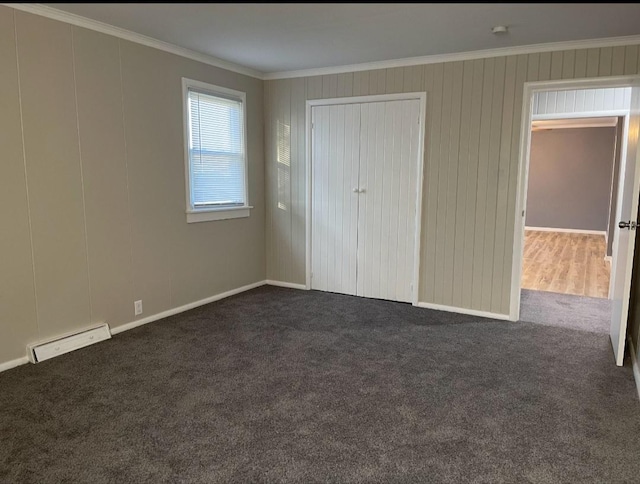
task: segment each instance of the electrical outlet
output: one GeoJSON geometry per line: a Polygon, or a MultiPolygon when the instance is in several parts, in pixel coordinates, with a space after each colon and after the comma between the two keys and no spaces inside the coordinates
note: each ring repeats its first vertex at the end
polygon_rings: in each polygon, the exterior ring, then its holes
{"type": "Polygon", "coordinates": [[[134,309],[135,315],[139,315],[143,313],[142,299],[134,302],[134,309]]]}

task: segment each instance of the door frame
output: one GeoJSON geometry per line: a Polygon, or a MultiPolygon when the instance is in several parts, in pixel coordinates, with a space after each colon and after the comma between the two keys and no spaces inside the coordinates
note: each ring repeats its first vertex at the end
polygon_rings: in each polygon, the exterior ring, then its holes
{"type": "MultiPolygon", "coordinates": [[[[525,82],[524,86],[521,125],[516,194],[516,205],[514,227],[514,240],[512,264],[511,290],[509,320],[518,322],[520,314],[522,266],[524,247],[525,221],[530,155],[533,94],[540,92],[547,91],[625,87],[631,87],[640,80],[640,75],[628,75],[593,78],[525,82]]],[[[628,126],[628,114],[625,120],[625,130],[628,126]]],[[[570,117],[577,117],[573,112],[570,117]]],[[[615,242],[613,256],[615,257],[615,242]]],[[[622,149],[626,150],[626,143],[622,149]]],[[[612,268],[615,263],[612,259],[612,268]]]]}
{"type": "Polygon", "coordinates": [[[420,100],[419,116],[421,129],[419,131],[417,157],[416,161],[418,170],[417,181],[414,244],[414,268],[412,284],[412,302],[414,306],[418,304],[419,294],[420,250],[424,172],[424,154],[426,127],[426,108],[427,92],[418,92],[374,95],[319,99],[306,101],[305,125],[305,133],[306,151],[305,155],[306,183],[306,212],[305,223],[306,251],[305,286],[307,290],[311,289],[312,233],[312,194],[313,186],[312,155],[313,151],[312,142],[312,124],[311,120],[312,108],[318,106],[367,103],[406,100],[420,100]]]}

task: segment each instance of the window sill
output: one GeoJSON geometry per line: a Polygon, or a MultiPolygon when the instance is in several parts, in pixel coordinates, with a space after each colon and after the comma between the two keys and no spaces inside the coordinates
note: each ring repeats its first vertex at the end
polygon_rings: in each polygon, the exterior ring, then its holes
{"type": "Polygon", "coordinates": [[[250,209],[254,208],[251,206],[244,206],[242,207],[231,207],[215,209],[192,210],[187,212],[187,223],[194,223],[210,221],[222,220],[240,218],[245,218],[250,216],[250,209]]]}

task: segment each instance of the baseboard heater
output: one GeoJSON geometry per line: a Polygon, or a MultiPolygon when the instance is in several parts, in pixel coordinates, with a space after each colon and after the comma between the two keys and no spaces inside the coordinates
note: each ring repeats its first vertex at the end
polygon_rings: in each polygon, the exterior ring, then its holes
{"type": "Polygon", "coordinates": [[[111,334],[108,324],[104,323],[81,331],[63,335],[46,341],[27,345],[27,352],[29,360],[33,363],[41,362],[52,358],[111,338],[111,334]]]}

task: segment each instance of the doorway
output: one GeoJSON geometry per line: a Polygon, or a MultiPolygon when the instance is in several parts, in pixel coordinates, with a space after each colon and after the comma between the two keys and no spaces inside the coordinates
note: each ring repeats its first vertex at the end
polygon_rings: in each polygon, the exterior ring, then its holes
{"type": "Polygon", "coordinates": [[[416,303],[418,294],[419,246],[425,109],[426,93],[374,96],[307,101],[307,120],[309,125],[307,242],[307,288],[373,298],[416,303]]]}
{"type": "Polygon", "coordinates": [[[525,84],[519,180],[514,255],[511,318],[525,320],[541,316],[553,324],[583,330],[610,333],[617,364],[622,364],[629,298],[634,239],[623,229],[636,227],[634,223],[618,228],[618,222],[628,219],[635,221],[637,217],[638,184],[634,175],[638,161],[637,139],[629,129],[633,102],[640,103],[638,78],[634,76],[573,81],[549,81],[525,84]]]}
{"type": "MultiPolygon", "coordinates": [[[[539,115],[534,115],[531,129],[530,156],[525,223],[525,237],[521,289],[529,291],[533,290],[587,297],[609,299],[611,257],[615,233],[614,226],[620,163],[625,124],[630,102],[630,88],[618,88],[620,101],[616,111],[597,111],[589,108],[588,117],[576,117],[583,112],[562,113],[566,118],[544,119],[539,115]]],[[[596,94],[605,89],[594,89],[596,94]]]]}

